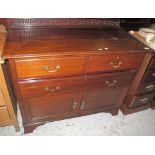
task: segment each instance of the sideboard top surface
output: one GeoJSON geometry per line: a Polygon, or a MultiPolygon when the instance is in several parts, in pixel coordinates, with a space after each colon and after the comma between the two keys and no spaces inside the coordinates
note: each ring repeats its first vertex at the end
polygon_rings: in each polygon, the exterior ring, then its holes
{"type": "Polygon", "coordinates": [[[136,39],[120,28],[109,29],[103,28],[44,28],[46,29],[38,28],[18,28],[9,30],[5,48],[2,56],[7,59],[7,58],[32,57],[56,55],[64,55],[95,54],[112,53],[119,52],[123,53],[128,52],[144,52],[144,51],[148,52],[152,51],[150,49],[146,49],[145,45],[136,39]]]}

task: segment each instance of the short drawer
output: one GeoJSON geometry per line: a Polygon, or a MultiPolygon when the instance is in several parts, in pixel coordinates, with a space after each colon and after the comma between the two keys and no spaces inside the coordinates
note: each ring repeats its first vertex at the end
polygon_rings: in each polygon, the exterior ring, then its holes
{"type": "Polygon", "coordinates": [[[120,87],[128,86],[132,80],[135,74],[135,71],[129,71],[125,72],[121,72],[109,73],[97,74],[89,75],[85,76],[86,81],[87,85],[87,87],[93,88],[94,86],[94,88],[98,87],[96,88],[107,89],[111,89],[115,88],[120,87]]]}
{"type": "Polygon", "coordinates": [[[49,79],[33,80],[22,82],[19,83],[19,87],[20,89],[21,95],[30,95],[35,96],[49,94],[54,94],[64,92],[64,91],[79,92],[82,87],[84,87],[84,81],[82,76],[77,76],[73,77],[59,78],[49,79]]]}
{"type": "Polygon", "coordinates": [[[135,107],[147,104],[150,104],[152,101],[155,95],[155,93],[150,93],[143,95],[138,95],[134,97],[136,98],[134,98],[132,103],[131,106],[131,107],[135,107]]]}
{"type": "Polygon", "coordinates": [[[36,59],[20,60],[16,60],[15,62],[17,73],[18,78],[27,78],[44,77],[56,77],[72,75],[79,75],[83,73],[84,71],[84,58],[82,57],[64,57],[62,58],[52,58],[36,59]]]}
{"type": "Polygon", "coordinates": [[[151,61],[150,66],[149,64],[149,69],[155,69],[155,59],[154,57],[151,61]]]}
{"type": "Polygon", "coordinates": [[[105,54],[102,56],[94,56],[90,57],[87,70],[87,73],[95,72],[110,71],[128,70],[133,70],[137,69],[140,63],[141,63],[144,56],[143,52],[138,54],[105,54]]]}
{"type": "Polygon", "coordinates": [[[10,123],[10,117],[7,109],[4,105],[4,107],[0,107],[0,125],[6,125],[10,123]]]}
{"type": "Polygon", "coordinates": [[[137,93],[138,94],[150,92],[155,91],[155,82],[142,82],[139,87],[137,93]]]}
{"type": "Polygon", "coordinates": [[[4,98],[1,88],[0,90],[0,106],[4,106],[5,104],[4,98]]]}
{"type": "Polygon", "coordinates": [[[154,82],[153,81],[155,82],[155,69],[154,71],[150,70],[152,71],[146,71],[145,76],[144,74],[143,81],[146,82],[152,82],[150,81],[154,82]]]}

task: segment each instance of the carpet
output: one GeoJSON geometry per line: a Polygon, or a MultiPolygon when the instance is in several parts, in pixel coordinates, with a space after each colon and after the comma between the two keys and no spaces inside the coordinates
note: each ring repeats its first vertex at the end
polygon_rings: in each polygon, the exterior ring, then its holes
{"type": "Polygon", "coordinates": [[[20,126],[20,132],[15,132],[15,131],[14,127],[10,126],[0,128],[0,135],[3,136],[155,136],[155,110],[147,109],[149,110],[147,110],[124,116],[121,112],[116,116],[112,116],[111,114],[107,113],[101,113],[75,118],[63,120],[52,122],[47,123],[41,126],[40,126],[33,131],[33,133],[28,134],[24,134],[23,129],[21,116],[19,110],[18,111],[18,119],[20,126]]]}

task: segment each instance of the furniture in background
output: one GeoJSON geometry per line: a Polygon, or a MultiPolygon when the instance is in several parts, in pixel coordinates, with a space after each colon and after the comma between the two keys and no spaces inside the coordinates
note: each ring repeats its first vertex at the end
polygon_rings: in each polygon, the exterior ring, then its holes
{"type": "MultiPolygon", "coordinates": [[[[142,66],[139,69],[138,73],[130,87],[127,95],[122,105],[121,104],[121,109],[124,114],[127,114],[140,111],[151,107],[153,110],[155,106],[155,56],[154,51],[152,48],[152,52],[147,54],[144,59],[142,66]]],[[[138,32],[134,31],[131,31],[130,34],[131,35],[146,45],[146,50],[148,47],[148,51],[149,49],[148,44],[145,39],[145,38],[139,35],[138,32]]]]}
{"type": "Polygon", "coordinates": [[[152,21],[152,19],[150,18],[120,18],[120,26],[127,31],[133,30],[136,31],[140,29],[140,28],[149,27],[152,21]]]}
{"type": "Polygon", "coordinates": [[[0,126],[14,125],[14,126],[17,132],[18,130],[19,132],[19,128],[18,123],[16,117],[16,104],[14,99],[13,96],[9,81],[6,79],[10,77],[6,77],[3,69],[4,63],[4,61],[1,56],[4,46],[6,38],[7,33],[4,26],[2,25],[0,25],[0,126]]]}
{"type": "Polygon", "coordinates": [[[135,85],[136,88],[140,80],[139,77],[141,73],[141,68],[146,68],[146,60],[152,52],[152,50],[120,28],[118,19],[60,19],[56,18],[54,19],[9,19],[10,26],[6,43],[3,53],[3,58],[6,59],[6,69],[11,72],[11,79],[14,87],[13,91],[16,93],[23,120],[23,122],[25,133],[32,132],[36,127],[49,121],[53,121],[68,118],[86,115],[101,112],[110,112],[113,116],[117,114],[131,84],[136,80],[135,85]]]}

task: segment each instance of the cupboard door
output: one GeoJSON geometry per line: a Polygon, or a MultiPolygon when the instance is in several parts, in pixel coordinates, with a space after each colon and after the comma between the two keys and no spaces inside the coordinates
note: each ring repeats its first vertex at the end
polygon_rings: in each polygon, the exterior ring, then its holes
{"type": "Polygon", "coordinates": [[[83,94],[82,101],[80,107],[80,109],[79,114],[82,115],[93,113],[102,112],[109,112],[115,109],[118,110],[126,94],[129,87],[130,82],[131,83],[134,72],[127,72],[125,73],[118,73],[108,74],[96,75],[96,77],[88,77],[87,80],[89,80],[90,86],[83,94]]]}
{"type": "Polygon", "coordinates": [[[56,93],[58,94],[53,94],[55,95],[49,94],[40,96],[28,97],[30,96],[24,97],[23,98],[21,104],[23,111],[25,117],[24,124],[37,123],[41,122],[52,121],[67,118],[74,117],[77,115],[79,107],[79,104],[80,94],[76,93],[56,93]]]}
{"type": "Polygon", "coordinates": [[[101,112],[110,110],[116,108],[118,108],[117,102],[119,98],[119,96],[121,92],[121,88],[115,88],[111,89],[101,89],[91,90],[90,92],[90,90],[83,95],[83,99],[80,107],[80,115],[83,115],[93,113],[101,112]]]}

